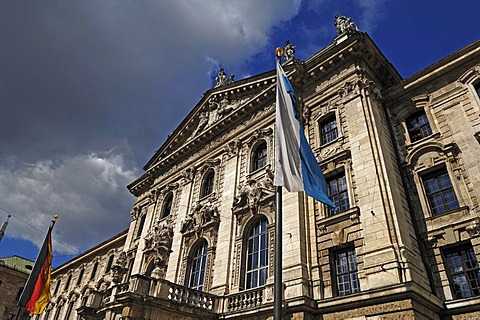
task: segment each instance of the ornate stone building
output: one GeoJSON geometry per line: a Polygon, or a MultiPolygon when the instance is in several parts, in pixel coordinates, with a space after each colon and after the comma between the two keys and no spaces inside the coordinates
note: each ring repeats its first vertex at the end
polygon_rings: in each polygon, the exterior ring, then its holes
{"type": "MultiPolygon", "coordinates": [[[[300,112],[306,135],[326,177],[330,196],[340,209],[333,211],[301,193],[283,193],[283,247],[284,319],[480,319],[480,269],[478,263],[480,256],[480,167],[477,160],[480,150],[480,41],[473,43],[406,79],[402,79],[368,35],[359,31],[349,18],[336,15],[335,24],[338,34],[331,44],[305,61],[294,59],[295,47],[287,41],[284,67],[300,98],[300,112]]],[[[132,212],[128,234],[119,236],[109,256],[122,255],[110,272],[112,280],[95,286],[70,308],[70,317],[39,317],[46,319],[136,319],[272,319],[275,226],[272,175],[274,159],[275,71],[236,81],[221,70],[214,88],[209,90],[144,167],[145,173],[127,187],[137,197],[132,212]]],[[[97,248],[54,271],[56,279],[73,276],[97,257],[97,248]]],[[[58,308],[59,293],[55,293],[53,309],[58,308]]],[[[65,295],[64,306],[72,302],[70,293],[65,295]]]]}

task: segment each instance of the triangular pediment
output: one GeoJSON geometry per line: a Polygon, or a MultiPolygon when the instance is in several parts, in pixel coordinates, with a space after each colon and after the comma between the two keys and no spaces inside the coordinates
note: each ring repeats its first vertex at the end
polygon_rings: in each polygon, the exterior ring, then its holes
{"type": "Polygon", "coordinates": [[[273,70],[272,71],[249,78],[227,85],[208,90],[202,98],[182,122],[172,133],[161,147],[156,151],[154,155],[147,163],[143,169],[147,171],[164,159],[170,157],[172,153],[177,152],[183,149],[193,149],[196,145],[204,144],[207,140],[229,128],[236,119],[240,118],[245,107],[258,101],[258,97],[264,95],[265,92],[272,91],[275,85],[275,74],[273,70]]]}

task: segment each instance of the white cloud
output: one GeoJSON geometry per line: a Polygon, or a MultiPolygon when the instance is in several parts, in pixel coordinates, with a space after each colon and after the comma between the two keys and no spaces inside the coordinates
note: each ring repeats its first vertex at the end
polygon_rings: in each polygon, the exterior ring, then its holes
{"type": "MultiPolygon", "coordinates": [[[[139,173],[125,169],[122,158],[118,155],[101,156],[94,154],[80,155],[55,163],[49,160],[41,161],[19,168],[12,172],[4,169],[0,169],[0,193],[3,197],[1,205],[15,215],[41,230],[46,230],[54,214],[59,214],[59,219],[54,230],[54,238],[66,244],[79,250],[83,250],[128,227],[130,209],[133,203],[133,196],[130,196],[126,187],[139,173]]],[[[7,234],[40,243],[43,235],[18,219],[12,219],[7,234]]],[[[71,249],[62,245],[53,243],[56,251],[67,253],[72,253],[71,249]]]]}

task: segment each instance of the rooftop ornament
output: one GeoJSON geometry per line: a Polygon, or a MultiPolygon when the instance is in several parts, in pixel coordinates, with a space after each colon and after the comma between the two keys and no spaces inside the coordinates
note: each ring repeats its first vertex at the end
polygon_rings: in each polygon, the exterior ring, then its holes
{"type": "Polygon", "coordinates": [[[335,15],[334,25],[336,28],[338,35],[339,36],[346,35],[350,35],[356,33],[360,32],[359,31],[355,23],[349,17],[341,16],[338,14],[335,15]]]}

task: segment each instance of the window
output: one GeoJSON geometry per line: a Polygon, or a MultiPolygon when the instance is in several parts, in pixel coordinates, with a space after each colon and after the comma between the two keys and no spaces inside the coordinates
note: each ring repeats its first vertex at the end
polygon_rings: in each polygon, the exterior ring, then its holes
{"type": "Polygon", "coordinates": [[[54,295],[56,295],[58,291],[61,284],[61,280],[58,280],[56,283],[55,289],[54,291],[54,295]]]}
{"type": "Polygon", "coordinates": [[[459,205],[452,186],[448,173],[445,168],[435,171],[422,177],[427,199],[429,204],[432,215],[436,215],[455,209],[459,207],[459,205]]]}
{"type": "Polygon", "coordinates": [[[480,81],[478,82],[474,85],[474,88],[476,92],[478,97],[480,98],[480,81]]]}
{"type": "Polygon", "coordinates": [[[207,257],[207,249],[208,245],[206,240],[202,240],[197,246],[191,258],[190,272],[189,285],[190,288],[198,290],[203,291],[204,283],[205,269],[207,257]]]}
{"type": "Polygon", "coordinates": [[[173,194],[170,192],[166,197],[164,201],[163,208],[161,216],[161,218],[164,218],[170,215],[172,209],[173,199],[173,194]]]}
{"type": "Polygon", "coordinates": [[[268,263],[268,245],[267,224],[267,220],[263,217],[255,222],[247,234],[246,250],[246,289],[249,289],[265,285],[267,279],[268,263]]]}
{"type": "Polygon", "coordinates": [[[90,280],[94,280],[96,276],[96,274],[98,267],[98,262],[94,262],[96,263],[94,264],[90,278],[90,280]]]}
{"type": "Polygon", "coordinates": [[[83,267],[80,271],[79,275],[77,279],[76,286],[80,286],[81,284],[82,279],[84,274],[84,270],[83,267]]]}
{"type": "Polygon", "coordinates": [[[139,222],[138,223],[136,233],[136,237],[140,237],[142,233],[146,218],[146,214],[142,215],[139,222]]]}
{"type": "Polygon", "coordinates": [[[111,269],[113,263],[114,255],[112,255],[114,254],[110,255],[106,266],[105,273],[109,273],[109,272],[111,269]]]}
{"type": "Polygon", "coordinates": [[[262,168],[267,165],[267,146],[266,142],[261,142],[256,148],[253,153],[252,166],[250,170],[255,171],[262,168]]]}
{"type": "Polygon", "coordinates": [[[334,140],[338,137],[338,132],[336,120],[335,116],[331,116],[325,120],[320,124],[321,130],[321,145],[323,145],[328,143],[334,140]]]}
{"type": "Polygon", "coordinates": [[[336,293],[341,296],[359,292],[360,290],[360,286],[357,274],[357,261],[354,248],[350,247],[345,249],[334,252],[334,277],[336,284],[336,293]]]}
{"type": "Polygon", "coordinates": [[[210,170],[206,175],[203,181],[201,195],[201,197],[204,197],[212,193],[213,192],[214,180],[214,176],[215,174],[213,170],[210,170]]]}
{"type": "Polygon", "coordinates": [[[453,294],[455,299],[467,298],[480,295],[480,268],[471,244],[466,246],[463,246],[444,251],[445,260],[444,261],[453,294]]]}
{"type": "Polygon", "coordinates": [[[431,135],[432,131],[426,115],[423,110],[408,117],[406,121],[408,133],[409,133],[410,141],[414,142],[431,135]]]}
{"type": "MultiPolygon", "coordinates": [[[[337,175],[332,177],[327,180],[328,195],[332,202],[336,205],[340,212],[345,211],[349,209],[349,200],[346,179],[344,171],[343,173],[337,175]]],[[[328,207],[327,211],[327,215],[330,216],[336,213],[336,210],[330,207],[328,207]]]]}
{"type": "Polygon", "coordinates": [[[64,291],[67,291],[70,285],[71,280],[72,276],[70,273],[69,275],[66,282],[64,289],[64,291]]]}

